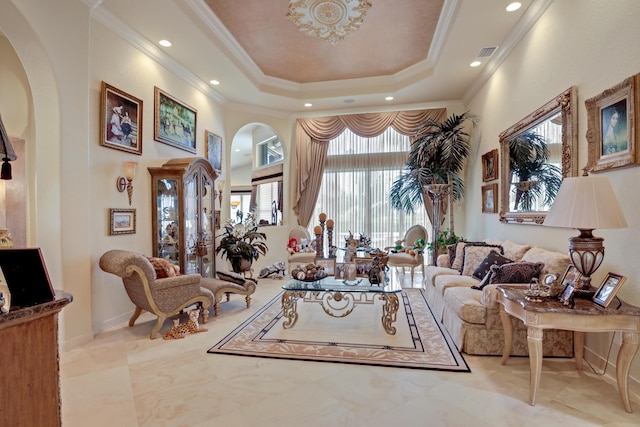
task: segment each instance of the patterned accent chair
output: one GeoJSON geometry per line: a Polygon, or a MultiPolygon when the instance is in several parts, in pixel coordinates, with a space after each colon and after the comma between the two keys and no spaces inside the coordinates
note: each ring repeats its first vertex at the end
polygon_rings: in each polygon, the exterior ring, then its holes
{"type": "MultiPolygon", "coordinates": [[[[411,269],[411,280],[413,283],[414,275],[414,269],[421,266],[423,275],[425,274],[424,259],[422,252],[417,252],[413,255],[407,252],[401,251],[403,252],[390,252],[387,264],[389,267],[402,268],[403,274],[406,266],[411,269]]],[[[404,236],[404,243],[403,248],[412,248],[415,241],[421,238],[426,242],[428,241],[428,232],[422,225],[414,225],[407,230],[404,236]]],[[[386,250],[393,249],[393,247],[387,247],[386,250]]]]}
{"type": "Polygon", "coordinates": [[[208,309],[214,301],[214,296],[211,291],[200,286],[201,276],[197,274],[181,275],[163,278],[157,278],[155,269],[147,257],[136,253],[124,250],[111,250],[102,255],[99,262],[100,268],[104,271],[121,277],[127,293],[136,308],[128,323],[132,327],[144,309],[158,317],[157,322],[150,334],[150,339],[155,339],[166,318],[177,314],[192,305],[197,304],[201,307],[202,323],[206,323],[208,316],[208,309]]]}

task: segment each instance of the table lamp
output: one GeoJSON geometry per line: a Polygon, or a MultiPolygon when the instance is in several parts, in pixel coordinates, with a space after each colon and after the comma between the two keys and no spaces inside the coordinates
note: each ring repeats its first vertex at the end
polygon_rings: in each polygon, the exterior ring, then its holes
{"type": "Polygon", "coordinates": [[[603,238],[593,236],[592,231],[598,229],[627,228],[627,223],[608,178],[604,176],[583,176],[581,177],[568,177],[564,179],[544,222],[544,226],[571,228],[579,230],[580,235],[569,238],[569,255],[572,263],[582,275],[579,289],[588,290],[590,286],[591,276],[598,268],[602,262],[604,257],[603,238]]]}

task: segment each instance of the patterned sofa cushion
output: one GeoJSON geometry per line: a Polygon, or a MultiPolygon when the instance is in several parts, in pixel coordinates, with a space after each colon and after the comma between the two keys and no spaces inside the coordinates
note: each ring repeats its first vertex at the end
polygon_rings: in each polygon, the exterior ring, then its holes
{"type": "Polygon", "coordinates": [[[535,263],[540,262],[544,263],[544,267],[542,271],[543,274],[556,274],[559,278],[566,269],[570,261],[568,254],[546,250],[537,246],[535,246],[528,250],[522,258],[522,261],[531,262],[535,263]]]}
{"type": "Polygon", "coordinates": [[[538,278],[544,267],[544,263],[534,263],[522,261],[521,262],[517,262],[500,265],[495,265],[491,267],[489,275],[491,274],[489,282],[493,284],[520,283],[529,283],[532,278],[538,278]]]}
{"type": "Polygon", "coordinates": [[[486,276],[490,269],[491,265],[500,265],[508,263],[515,262],[514,261],[492,249],[474,271],[472,274],[475,277],[481,280],[486,276]]]}
{"type": "Polygon", "coordinates": [[[435,284],[436,292],[440,295],[444,296],[445,292],[448,288],[455,287],[470,287],[478,284],[478,280],[470,276],[452,275],[440,275],[435,278],[435,284]]]}
{"type": "Polygon", "coordinates": [[[520,261],[523,257],[527,251],[531,250],[531,245],[526,245],[515,243],[509,240],[505,240],[502,244],[504,251],[504,256],[515,261],[520,261]]]}
{"type": "Polygon", "coordinates": [[[498,245],[490,245],[485,242],[458,242],[456,246],[455,257],[451,263],[451,268],[458,270],[462,273],[464,265],[464,251],[465,247],[470,246],[489,246],[497,248],[499,247],[501,253],[503,252],[501,247],[498,245]]]}

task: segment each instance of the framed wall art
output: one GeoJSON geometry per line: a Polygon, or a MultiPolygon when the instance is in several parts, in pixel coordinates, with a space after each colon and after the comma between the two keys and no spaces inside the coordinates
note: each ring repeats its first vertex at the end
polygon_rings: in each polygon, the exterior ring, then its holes
{"type": "Polygon", "coordinates": [[[612,88],[608,89],[596,96],[585,101],[588,117],[587,139],[588,143],[588,160],[587,169],[591,172],[597,172],[612,169],[634,166],[638,164],[637,148],[638,144],[638,135],[636,127],[640,116],[637,106],[639,99],[639,85],[640,73],[626,79],[612,88]]]}
{"type": "Polygon", "coordinates": [[[497,213],[497,202],[496,198],[498,193],[498,187],[497,183],[482,186],[482,213],[497,213]]]}
{"type": "Polygon", "coordinates": [[[220,176],[222,169],[222,138],[219,136],[205,129],[205,152],[208,160],[211,164],[213,168],[220,176]]]}
{"type": "Polygon", "coordinates": [[[626,277],[616,274],[612,273],[608,273],[593,298],[593,302],[605,308],[608,307],[611,302],[626,279],[626,277]]]}
{"type": "Polygon", "coordinates": [[[140,155],[142,154],[142,129],[143,101],[133,96],[102,81],[101,88],[100,131],[100,145],[140,155]]]}
{"type": "Polygon", "coordinates": [[[498,179],[498,151],[499,150],[495,149],[487,153],[482,156],[482,170],[483,182],[486,182],[498,179]]]}
{"type": "Polygon", "coordinates": [[[110,235],[131,234],[135,234],[136,230],[136,209],[110,209],[110,235]]]}
{"type": "Polygon", "coordinates": [[[155,86],[154,101],[154,139],[158,141],[195,154],[196,152],[196,127],[197,111],[168,94],[155,86]]]}

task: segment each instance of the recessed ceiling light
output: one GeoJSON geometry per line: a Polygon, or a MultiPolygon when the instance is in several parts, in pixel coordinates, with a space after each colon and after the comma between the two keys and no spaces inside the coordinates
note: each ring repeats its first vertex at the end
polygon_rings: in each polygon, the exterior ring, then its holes
{"type": "Polygon", "coordinates": [[[519,2],[511,2],[506,8],[507,11],[510,12],[518,10],[521,6],[521,3],[519,2]]]}
{"type": "Polygon", "coordinates": [[[240,150],[241,149],[237,148],[236,147],[235,152],[240,152],[240,150]]]}
{"type": "Polygon", "coordinates": [[[210,80],[210,83],[213,85],[219,85],[220,83],[219,81],[214,79],[215,80],[210,80]]]}
{"type": "Polygon", "coordinates": [[[310,103],[305,103],[304,106],[306,107],[310,107],[313,105],[310,103]]]}
{"type": "Polygon", "coordinates": [[[160,40],[159,43],[161,46],[168,47],[172,46],[172,43],[170,41],[166,40],[162,39],[164,40],[160,40]]]}
{"type": "Polygon", "coordinates": [[[476,67],[482,64],[481,63],[480,61],[474,61],[470,63],[471,68],[472,67],[476,67]]]}
{"type": "Polygon", "coordinates": [[[389,101],[391,101],[395,98],[392,96],[388,96],[384,98],[386,99],[384,100],[389,101]]]}

